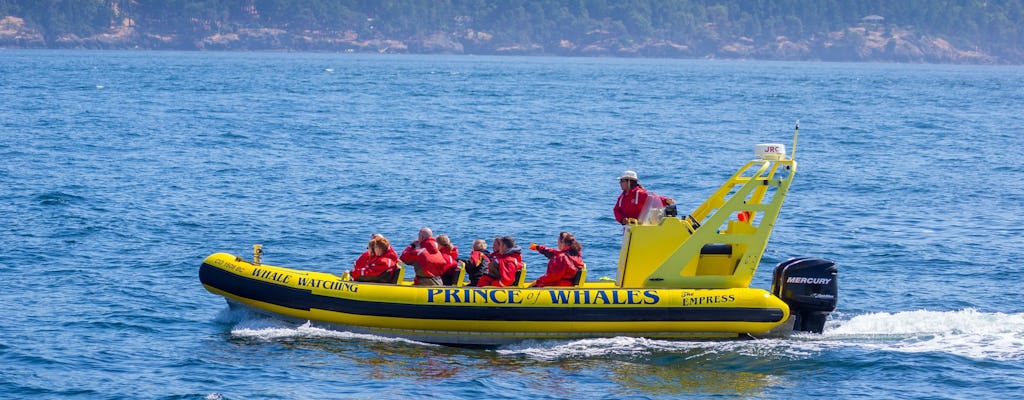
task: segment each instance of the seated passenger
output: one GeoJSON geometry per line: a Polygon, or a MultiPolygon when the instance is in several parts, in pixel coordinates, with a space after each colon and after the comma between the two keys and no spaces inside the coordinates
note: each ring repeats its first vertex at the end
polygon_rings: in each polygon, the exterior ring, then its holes
{"type": "Polygon", "coordinates": [[[481,277],[478,282],[478,286],[491,286],[504,287],[511,286],[515,283],[516,275],[522,268],[522,263],[521,248],[517,247],[512,236],[495,238],[493,245],[493,252],[491,255],[487,273],[481,277]]]}
{"type": "Polygon", "coordinates": [[[351,276],[355,281],[364,282],[390,283],[394,281],[395,275],[398,271],[397,264],[397,260],[392,258],[387,254],[390,247],[388,240],[382,236],[378,235],[369,242],[368,249],[369,257],[360,256],[355,263],[351,276]]]}
{"type": "MultiPolygon", "coordinates": [[[[385,256],[393,260],[396,264],[399,260],[398,256],[396,252],[393,247],[389,243],[385,256]]],[[[356,265],[365,264],[365,260],[371,256],[371,253],[368,245],[367,251],[362,254],[355,262],[356,265]]],[[[370,239],[371,241],[375,238],[384,238],[383,234],[377,233],[372,234],[370,239]]]]}
{"type": "Polygon", "coordinates": [[[413,241],[403,252],[400,257],[400,260],[414,267],[416,276],[413,284],[420,286],[443,286],[442,276],[449,263],[449,261],[445,255],[440,252],[436,239],[434,239],[432,232],[427,226],[420,229],[417,240],[413,241]]]}
{"type": "Polygon", "coordinates": [[[449,237],[445,234],[441,234],[436,237],[439,250],[448,260],[449,265],[445,269],[442,276],[443,284],[447,286],[456,285],[459,276],[458,259],[458,248],[452,244],[449,237]]]}
{"type": "Polygon", "coordinates": [[[478,239],[473,242],[473,249],[469,259],[464,261],[466,270],[466,274],[469,280],[469,286],[477,286],[480,279],[483,275],[489,263],[489,256],[487,253],[487,245],[485,240],[478,239]]]}
{"type": "Polygon", "coordinates": [[[549,259],[546,273],[530,285],[534,287],[557,286],[573,286],[573,281],[577,273],[584,265],[581,256],[581,245],[570,232],[561,232],[557,241],[558,249],[553,249],[532,243],[529,249],[537,251],[549,259]]]}

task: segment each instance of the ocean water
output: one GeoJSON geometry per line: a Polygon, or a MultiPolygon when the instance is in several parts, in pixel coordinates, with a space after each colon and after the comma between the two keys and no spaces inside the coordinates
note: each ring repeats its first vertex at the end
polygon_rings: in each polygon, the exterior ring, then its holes
{"type": "MultiPolygon", "coordinates": [[[[1011,67],[663,60],[249,53],[0,51],[0,398],[162,399],[535,398],[1011,398],[1024,391],[1024,271],[1019,260],[1024,246],[1024,68],[1011,67]],[[514,234],[520,243],[554,244],[558,231],[569,230],[582,241],[590,279],[614,276],[621,229],[611,218],[621,170],[635,169],[648,189],[675,198],[684,211],[695,207],[753,154],[754,143],[777,142],[792,147],[794,124],[799,118],[798,173],[753,285],[767,288],[774,264],[794,256],[828,257],[840,265],[840,302],[822,334],[799,334],[787,339],[732,341],[667,341],[630,338],[528,342],[491,349],[462,349],[321,329],[230,311],[222,298],[206,292],[198,282],[198,266],[208,253],[229,252],[250,257],[253,243],[263,244],[267,264],[340,273],[351,266],[371,233],[381,232],[400,247],[423,225],[448,235],[466,252],[473,239],[514,234]]],[[[529,252],[530,279],[540,275],[545,260],[529,252]]]]}

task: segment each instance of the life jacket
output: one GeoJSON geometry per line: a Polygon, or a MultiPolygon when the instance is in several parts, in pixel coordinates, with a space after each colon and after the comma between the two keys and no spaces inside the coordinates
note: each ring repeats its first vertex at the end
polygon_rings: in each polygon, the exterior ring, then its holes
{"type": "Polygon", "coordinates": [[[545,274],[536,280],[535,287],[555,286],[573,286],[573,281],[577,273],[583,266],[582,256],[572,250],[553,249],[542,246],[538,246],[537,251],[549,258],[549,260],[545,274]]]}
{"type": "Polygon", "coordinates": [[[489,262],[489,258],[486,252],[477,250],[473,250],[470,255],[469,259],[463,260],[464,265],[469,283],[470,286],[477,286],[479,280],[484,274],[489,262]]]}

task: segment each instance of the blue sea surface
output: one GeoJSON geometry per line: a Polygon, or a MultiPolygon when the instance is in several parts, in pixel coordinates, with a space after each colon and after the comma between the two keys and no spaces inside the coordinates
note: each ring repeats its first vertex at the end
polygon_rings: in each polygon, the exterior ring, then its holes
{"type": "MultiPolygon", "coordinates": [[[[283,53],[124,52],[0,50],[0,390],[0,398],[59,398],[104,399],[545,398],[1012,398],[1024,391],[1024,269],[1019,259],[1024,250],[1024,67],[579,58],[362,55],[283,53]],[[263,244],[267,264],[340,273],[362,252],[371,233],[380,232],[401,247],[424,225],[449,236],[466,253],[473,239],[513,234],[519,242],[552,245],[562,229],[578,235],[591,279],[614,277],[622,231],[611,215],[621,170],[634,169],[648,189],[674,198],[685,211],[696,207],[749,158],[756,143],[783,143],[792,150],[796,120],[798,173],[752,286],[768,288],[773,265],[796,255],[830,258],[840,266],[840,302],[822,334],[744,341],[671,341],[628,338],[528,342],[491,349],[453,348],[286,323],[229,309],[224,300],[201,287],[196,273],[203,258],[218,251],[251,257],[252,244],[263,244]]],[[[544,258],[527,253],[530,279],[543,273],[544,258]]]]}

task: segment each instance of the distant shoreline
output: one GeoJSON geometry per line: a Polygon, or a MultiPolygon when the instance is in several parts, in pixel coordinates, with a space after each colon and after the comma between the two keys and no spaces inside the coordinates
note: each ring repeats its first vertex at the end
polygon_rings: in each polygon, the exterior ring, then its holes
{"type": "Polygon", "coordinates": [[[545,53],[483,53],[401,52],[348,51],[325,49],[265,48],[219,49],[119,47],[109,47],[97,48],[84,46],[80,47],[22,47],[0,46],[0,51],[30,50],[49,51],[131,51],[218,53],[300,53],[323,54],[364,55],[415,55],[419,56],[440,55],[476,57],[545,57],[583,59],[650,59],[712,61],[743,61],[810,62],[867,63],[938,65],[1019,66],[1024,64],[986,60],[976,62],[966,61],[937,61],[878,58],[864,59],[839,59],[817,58],[810,56],[802,58],[769,58],[710,56],[637,56],[591,55],[545,53]]]}
{"type": "Polygon", "coordinates": [[[324,54],[374,56],[386,57],[391,56],[434,56],[516,58],[559,58],[583,60],[588,59],[659,60],[740,62],[822,63],[881,64],[908,65],[992,66],[1001,66],[1012,67],[1024,65],[1016,63],[961,63],[939,62],[910,62],[880,59],[876,60],[864,60],[854,61],[848,60],[798,59],[731,58],[713,57],[661,57],[593,56],[550,54],[518,54],[432,53],[356,52],[325,50],[283,49],[221,49],[215,50],[203,49],[147,48],[50,48],[28,47],[10,47],[0,46],[0,54],[6,51],[30,51],[53,52],[67,51],[74,52],[163,52],[242,54],[324,54]]]}
{"type": "Polygon", "coordinates": [[[976,49],[963,49],[942,38],[918,33],[909,30],[863,25],[804,39],[795,39],[779,36],[771,41],[757,41],[748,37],[728,38],[692,38],[686,43],[656,38],[644,38],[626,42],[606,32],[593,31],[573,41],[564,39],[547,46],[535,43],[499,44],[485,32],[467,31],[457,33],[439,32],[401,39],[381,37],[365,38],[351,30],[335,31],[287,30],[271,28],[243,28],[212,34],[159,34],[132,26],[121,26],[87,37],[65,34],[50,39],[40,31],[27,26],[21,18],[8,16],[0,19],[0,48],[19,49],[158,50],[201,51],[267,51],[345,53],[486,55],[693,59],[842,62],[866,62],[928,64],[1017,65],[1024,64],[1024,55],[1017,56],[1014,52],[998,55],[976,49]]]}

